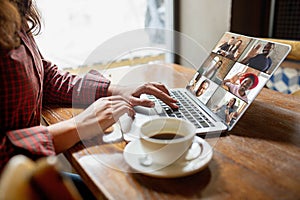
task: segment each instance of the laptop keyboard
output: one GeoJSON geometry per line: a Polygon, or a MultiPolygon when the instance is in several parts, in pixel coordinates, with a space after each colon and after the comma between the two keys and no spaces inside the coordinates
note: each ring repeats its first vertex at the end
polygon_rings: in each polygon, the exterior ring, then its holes
{"type": "Polygon", "coordinates": [[[173,110],[167,105],[162,101],[151,95],[148,95],[148,98],[153,101],[160,104],[164,112],[160,112],[159,115],[162,116],[174,117],[179,118],[183,118],[187,120],[188,120],[194,124],[196,128],[202,128],[213,127],[214,125],[203,113],[203,111],[197,107],[180,91],[170,91],[170,95],[178,101],[177,104],[180,108],[177,110],[173,110]]]}

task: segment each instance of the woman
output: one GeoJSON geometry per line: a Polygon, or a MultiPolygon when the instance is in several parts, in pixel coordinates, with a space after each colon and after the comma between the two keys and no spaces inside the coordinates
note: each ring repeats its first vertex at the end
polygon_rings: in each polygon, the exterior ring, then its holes
{"type": "Polygon", "coordinates": [[[133,106],[139,105],[150,107],[154,106],[154,102],[147,100],[143,100],[138,97],[143,93],[149,93],[161,99],[171,107],[176,108],[176,100],[170,97],[168,91],[164,85],[157,83],[149,83],[136,88],[124,87],[113,85],[105,78],[95,70],[88,73],[85,77],[81,78],[59,70],[57,66],[48,61],[42,57],[32,35],[33,33],[39,33],[40,27],[40,17],[36,9],[31,0],[1,0],[0,5],[1,12],[0,17],[1,26],[0,31],[0,81],[1,85],[0,92],[1,101],[0,110],[0,172],[11,157],[17,154],[23,154],[33,159],[45,156],[54,155],[66,150],[84,138],[90,138],[98,134],[115,123],[123,114],[128,113],[129,116],[134,116],[133,106]],[[46,127],[40,125],[41,110],[42,105],[53,104],[66,104],[73,105],[90,105],[87,109],[73,119],[68,120],[46,127]]]}
{"type": "Polygon", "coordinates": [[[224,61],[220,60],[218,61],[211,67],[205,71],[203,75],[207,77],[209,79],[213,79],[215,76],[220,67],[222,66],[223,62],[224,61]]]}
{"type": "Polygon", "coordinates": [[[258,76],[252,73],[238,73],[235,75],[230,79],[225,79],[223,82],[223,86],[226,86],[230,92],[238,97],[247,103],[248,103],[248,101],[247,92],[252,89],[256,87],[259,81],[258,76]],[[236,80],[239,79],[240,84],[236,84],[236,82],[232,80],[236,80]]]}
{"type": "Polygon", "coordinates": [[[201,96],[208,88],[210,84],[210,83],[207,79],[203,81],[202,81],[200,85],[195,94],[196,94],[197,97],[201,96]]]}
{"type": "Polygon", "coordinates": [[[218,107],[218,106],[212,110],[220,117],[220,118],[224,120],[227,125],[231,125],[230,124],[232,120],[232,119],[237,117],[236,106],[235,108],[236,98],[231,98],[228,102],[228,103],[218,107]]]}

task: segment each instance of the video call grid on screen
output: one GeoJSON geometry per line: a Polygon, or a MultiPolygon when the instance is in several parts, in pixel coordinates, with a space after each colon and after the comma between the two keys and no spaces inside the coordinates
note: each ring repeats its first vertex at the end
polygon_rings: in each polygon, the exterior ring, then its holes
{"type": "Polygon", "coordinates": [[[290,48],[289,46],[232,33],[226,32],[217,44],[208,57],[200,67],[193,78],[188,85],[188,89],[203,103],[211,110],[217,114],[229,127],[229,131],[238,119],[255,98],[262,89],[271,76],[289,52],[290,48]],[[228,116],[223,115],[227,106],[232,114],[230,117],[233,119],[224,119],[228,116]],[[251,79],[251,81],[245,81],[245,79],[251,79]],[[241,87],[244,91],[244,95],[239,95],[243,93],[241,87]]]}

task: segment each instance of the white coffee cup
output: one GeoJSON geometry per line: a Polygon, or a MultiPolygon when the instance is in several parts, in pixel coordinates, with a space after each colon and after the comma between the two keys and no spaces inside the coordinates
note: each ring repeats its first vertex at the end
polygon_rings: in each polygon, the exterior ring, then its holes
{"type": "Polygon", "coordinates": [[[174,118],[160,117],[158,118],[150,119],[150,120],[142,124],[140,130],[140,138],[141,144],[146,156],[151,159],[151,162],[167,166],[176,162],[181,162],[185,160],[188,151],[193,143],[194,138],[196,129],[194,125],[190,122],[186,120],[182,119],[174,118]]]}

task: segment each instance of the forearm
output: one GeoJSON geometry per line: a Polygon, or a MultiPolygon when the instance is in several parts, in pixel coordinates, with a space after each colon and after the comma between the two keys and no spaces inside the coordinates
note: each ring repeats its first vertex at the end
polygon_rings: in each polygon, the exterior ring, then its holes
{"type": "Polygon", "coordinates": [[[107,96],[107,89],[110,85],[110,81],[97,71],[93,70],[89,71],[85,76],[81,77],[73,75],[65,71],[59,70],[57,66],[45,60],[43,60],[45,72],[44,85],[44,91],[43,95],[44,99],[44,104],[60,103],[69,104],[89,105],[97,99],[101,97],[107,96]]]}
{"type": "MultiPolygon", "coordinates": [[[[98,105],[92,105],[84,111],[75,117],[68,120],[64,121],[48,126],[47,128],[53,139],[53,143],[56,153],[60,153],[68,149],[73,146],[77,143],[82,140],[89,139],[103,134],[106,129],[111,126],[116,122],[114,118],[115,115],[110,116],[110,110],[108,107],[104,107],[100,105],[98,109],[94,106],[98,105]],[[95,110],[99,110],[100,109],[99,113],[95,110]]],[[[112,103],[109,101],[109,106],[112,103]]],[[[117,107],[119,104],[116,104],[117,107]]],[[[115,108],[112,110],[116,110],[115,108]]]]}
{"type": "Polygon", "coordinates": [[[73,118],[59,123],[58,123],[48,126],[47,128],[50,134],[51,134],[53,138],[53,142],[55,150],[56,153],[60,153],[68,149],[80,141],[80,137],[79,137],[77,129],[76,124],[73,118]]]}

